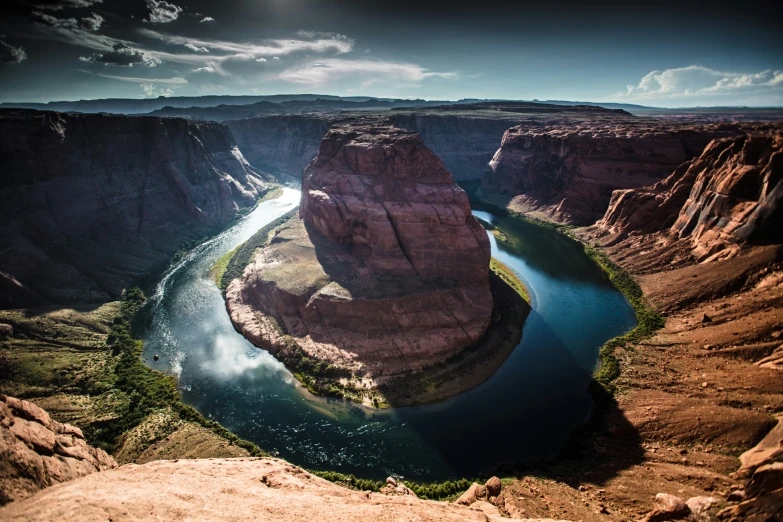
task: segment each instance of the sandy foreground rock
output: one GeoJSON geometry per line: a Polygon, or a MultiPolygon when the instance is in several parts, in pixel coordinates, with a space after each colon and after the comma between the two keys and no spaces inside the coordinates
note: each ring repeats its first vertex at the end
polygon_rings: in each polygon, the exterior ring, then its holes
{"type": "Polygon", "coordinates": [[[27,500],[13,503],[0,510],[0,519],[11,521],[53,521],[200,520],[224,521],[247,520],[281,521],[302,520],[363,521],[503,521],[494,506],[475,509],[442,502],[420,500],[408,495],[388,496],[376,493],[349,490],[308,473],[281,460],[261,458],[237,459],[208,459],[152,462],[144,465],[126,465],[114,470],[96,474],[49,489],[27,500]]]}

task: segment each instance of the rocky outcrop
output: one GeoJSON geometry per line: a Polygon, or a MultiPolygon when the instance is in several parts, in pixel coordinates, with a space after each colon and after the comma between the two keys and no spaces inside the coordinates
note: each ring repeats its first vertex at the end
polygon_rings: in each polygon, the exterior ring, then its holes
{"type": "Polygon", "coordinates": [[[273,174],[287,176],[299,181],[305,168],[316,155],[321,141],[335,117],[327,115],[277,115],[246,119],[229,120],[224,123],[230,128],[239,148],[254,167],[273,174]]]}
{"type": "Polygon", "coordinates": [[[30,402],[0,395],[0,505],[23,499],[46,487],[71,480],[94,472],[115,468],[117,463],[102,450],[89,446],[79,428],[52,420],[46,411],[30,402]]]}
{"type": "Polygon", "coordinates": [[[668,178],[650,187],[615,192],[605,215],[593,228],[606,238],[605,243],[609,244],[633,235],[640,235],[663,231],[673,238],[690,240],[694,257],[700,261],[735,256],[744,244],[766,244],[780,242],[780,231],[783,224],[783,134],[780,129],[764,132],[757,131],[743,136],[712,141],[700,156],[678,167],[668,178]]]}
{"type": "Polygon", "coordinates": [[[220,228],[236,217],[240,208],[251,206],[268,185],[240,153],[228,128],[220,124],[160,118],[93,115],[76,115],[29,111],[6,111],[0,112],[0,229],[0,271],[5,272],[1,287],[10,290],[0,300],[3,306],[23,306],[37,296],[56,302],[103,301],[117,296],[121,289],[167,261],[182,245],[220,228]]]}
{"type": "Polygon", "coordinates": [[[510,129],[505,133],[500,147],[492,158],[482,183],[482,194],[506,197],[511,209],[547,219],[573,224],[592,224],[606,212],[613,190],[652,185],[672,172],[675,167],[698,154],[716,133],[731,133],[731,128],[690,130],[664,126],[644,120],[633,121],[626,118],[620,121],[579,121],[562,124],[539,126],[520,125],[510,129]]]}
{"type": "Polygon", "coordinates": [[[227,305],[234,325],[254,343],[275,353],[290,351],[291,338],[307,356],[359,377],[369,389],[389,379],[440,363],[481,340],[492,318],[493,302],[488,279],[490,248],[486,232],[472,215],[466,194],[455,184],[440,160],[425,146],[418,134],[391,127],[344,125],[331,129],[323,139],[318,156],[305,171],[299,219],[292,220],[278,230],[245,270],[226,290],[227,305]]]}
{"type": "Polygon", "coordinates": [[[86,477],[42,492],[30,499],[13,503],[0,510],[0,519],[8,521],[56,521],[67,520],[75,522],[112,519],[145,520],[198,520],[227,521],[244,520],[289,521],[293,520],[384,521],[414,520],[424,522],[502,521],[499,511],[493,505],[480,510],[443,502],[421,500],[412,495],[386,495],[365,491],[350,490],[327,481],[278,459],[259,458],[157,461],[142,465],[126,465],[114,470],[86,477]]]}

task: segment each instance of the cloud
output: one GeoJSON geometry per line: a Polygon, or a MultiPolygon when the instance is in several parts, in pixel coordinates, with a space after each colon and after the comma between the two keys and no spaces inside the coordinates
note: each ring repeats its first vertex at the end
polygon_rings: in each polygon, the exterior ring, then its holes
{"type": "Polygon", "coordinates": [[[91,16],[82,18],[81,21],[82,25],[87,29],[93,31],[98,31],[103,23],[104,22],[104,18],[96,13],[92,13],[91,16]]]}
{"type": "Polygon", "coordinates": [[[220,69],[213,64],[209,65],[208,65],[194,69],[193,68],[193,72],[219,73],[220,69]]]}
{"type": "Polygon", "coordinates": [[[273,58],[272,56],[273,60],[280,60],[280,57],[278,56],[273,56],[273,58]]]}
{"type": "Polygon", "coordinates": [[[350,52],[353,47],[353,40],[343,35],[328,33],[315,33],[317,37],[313,39],[303,38],[264,40],[257,43],[247,43],[202,39],[196,39],[164,33],[145,28],[139,30],[141,34],[150,38],[160,40],[173,45],[183,45],[187,43],[191,43],[196,46],[209,48],[213,51],[236,54],[249,54],[257,57],[286,55],[297,52],[334,52],[341,54],[350,52]]]}
{"type": "Polygon", "coordinates": [[[0,64],[17,64],[27,59],[26,51],[21,47],[14,47],[1,40],[0,41],[0,64]]]}
{"type": "Polygon", "coordinates": [[[267,59],[262,57],[257,59],[256,58],[256,62],[267,62],[267,59]]]}
{"type": "Polygon", "coordinates": [[[55,0],[51,1],[39,1],[34,4],[34,6],[40,9],[56,11],[69,8],[83,8],[90,7],[96,4],[102,3],[102,0],[55,0]]]}
{"type": "Polygon", "coordinates": [[[387,82],[396,82],[408,87],[417,86],[423,80],[434,77],[450,79],[456,78],[457,74],[450,72],[434,72],[415,64],[364,59],[356,60],[333,58],[307,62],[288,69],[278,75],[279,79],[297,84],[319,87],[338,81],[355,84],[362,87],[366,87],[381,81],[387,82]]]}
{"type": "Polygon", "coordinates": [[[95,32],[99,30],[104,21],[103,17],[93,12],[89,17],[84,17],[78,20],[74,17],[68,18],[60,18],[38,11],[32,13],[36,22],[52,28],[75,31],[84,30],[95,32]]]}
{"type": "Polygon", "coordinates": [[[200,23],[204,23],[211,22],[215,21],[215,19],[209,16],[207,16],[200,20],[200,23]]]}
{"type": "Polygon", "coordinates": [[[111,75],[100,73],[94,73],[90,71],[78,69],[78,72],[100,77],[133,83],[146,82],[160,84],[181,85],[188,84],[187,79],[181,77],[163,78],[145,78],[111,75]]]}
{"type": "Polygon", "coordinates": [[[766,70],[754,73],[725,72],[697,65],[692,66],[653,71],[642,77],[637,85],[628,85],[626,91],[616,93],[606,98],[607,101],[634,101],[667,100],[695,101],[702,100],[709,102],[709,98],[731,98],[768,95],[783,96],[783,71],[766,70]]]}
{"type": "Polygon", "coordinates": [[[156,23],[169,23],[177,20],[180,14],[184,10],[180,7],[163,0],[146,0],[147,6],[150,10],[148,18],[144,20],[145,22],[156,23]]]}
{"type": "Polygon", "coordinates": [[[184,44],[184,46],[189,49],[196,52],[203,52],[208,53],[209,51],[210,50],[205,47],[200,47],[190,42],[188,42],[184,44]]]}
{"type": "Polygon", "coordinates": [[[108,65],[131,67],[135,65],[141,64],[149,67],[153,67],[160,64],[161,60],[155,56],[148,53],[131,47],[124,43],[115,43],[111,51],[103,53],[96,53],[89,57],[80,57],[80,61],[89,62],[102,63],[108,65]]]}
{"type": "Polygon", "coordinates": [[[162,96],[168,97],[173,95],[174,91],[169,88],[160,88],[153,84],[146,83],[142,83],[140,86],[144,92],[144,94],[139,96],[141,98],[156,98],[162,96]]]}

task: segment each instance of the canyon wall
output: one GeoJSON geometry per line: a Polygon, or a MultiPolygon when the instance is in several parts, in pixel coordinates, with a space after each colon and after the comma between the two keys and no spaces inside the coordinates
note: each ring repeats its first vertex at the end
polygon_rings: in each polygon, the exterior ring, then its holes
{"type": "Polygon", "coordinates": [[[291,336],[308,357],[326,362],[359,377],[366,386],[376,385],[384,380],[442,362],[481,340],[492,318],[493,302],[488,279],[490,247],[486,232],[472,215],[467,196],[454,182],[440,160],[426,146],[418,134],[391,126],[337,125],[323,138],[318,155],[305,171],[299,219],[292,220],[276,232],[245,269],[244,274],[229,285],[225,298],[233,322],[253,343],[277,353],[288,348],[291,336]]]}
{"type": "Polygon", "coordinates": [[[765,130],[760,130],[734,138],[725,138],[712,141],[700,156],[680,166],[667,178],[651,187],[614,192],[608,211],[594,228],[602,233],[607,242],[621,240],[628,236],[664,231],[672,237],[692,240],[694,257],[700,261],[718,257],[733,257],[744,244],[780,243],[783,226],[783,212],[780,205],[783,200],[783,137],[779,127],[765,130]]]}
{"type": "Polygon", "coordinates": [[[668,127],[646,120],[624,118],[620,121],[578,121],[553,125],[519,125],[508,130],[503,137],[501,145],[491,160],[482,183],[481,192],[488,199],[502,200],[510,209],[546,219],[572,224],[592,224],[604,214],[614,190],[651,185],[667,176],[676,166],[699,154],[714,135],[731,133],[731,129],[689,129],[668,127]]]}
{"type": "Polygon", "coordinates": [[[0,269],[4,281],[0,288],[11,289],[1,300],[6,307],[26,306],[36,301],[73,302],[104,301],[117,296],[121,290],[169,260],[182,245],[215,231],[235,218],[241,208],[252,206],[258,196],[268,190],[268,184],[242,156],[228,128],[221,124],[173,119],[95,115],[70,115],[50,112],[4,111],[0,113],[0,225],[0,269]]]}
{"type": "Polygon", "coordinates": [[[230,128],[240,150],[254,167],[273,174],[287,176],[298,182],[305,168],[316,155],[321,140],[334,120],[334,116],[324,116],[278,115],[226,121],[225,124],[230,128]]]}
{"type": "Polygon", "coordinates": [[[391,115],[388,120],[392,125],[419,133],[428,147],[441,159],[456,181],[480,181],[490,160],[498,148],[506,130],[517,123],[517,119],[477,117],[407,113],[391,115]]]}
{"type": "Polygon", "coordinates": [[[331,125],[347,121],[384,123],[419,133],[428,147],[441,159],[457,181],[476,181],[481,179],[489,161],[499,145],[504,132],[519,120],[515,119],[422,114],[404,112],[388,116],[384,114],[357,116],[350,116],[346,113],[340,114],[305,115],[277,115],[225,121],[234,135],[240,149],[252,165],[267,172],[287,175],[299,181],[305,168],[317,153],[322,138],[331,125]]]}

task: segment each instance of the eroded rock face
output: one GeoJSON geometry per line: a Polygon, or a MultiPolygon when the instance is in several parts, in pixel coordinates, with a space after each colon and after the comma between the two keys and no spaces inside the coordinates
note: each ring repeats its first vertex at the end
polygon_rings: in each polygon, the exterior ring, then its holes
{"type": "Polygon", "coordinates": [[[254,343],[275,353],[287,348],[286,334],[293,337],[306,355],[368,378],[367,385],[444,361],[482,338],[491,320],[493,305],[488,278],[490,247],[485,231],[471,213],[466,194],[455,184],[439,159],[424,145],[419,135],[395,127],[355,126],[334,127],[323,140],[318,156],[305,171],[299,218],[288,223],[259,251],[242,276],[231,283],[225,295],[233,323],[254,343]]]}
{"type": "Polygon", "coordinates": [[[652,185],[672,172],[675,167],[698,154],[717,132],[733,132],[730,128],[719,130],[680,130],[642,121],[636,122],[627,120],[613,122],[572,122],[567,124],[532,127],[524,125],[511,128],[505,133],[500,147],[490,162],[482,183],[482,191],[511,198],[510,207],[515,210],[537,214],[544,218],[571,224],[592,224],[604,214],[614,190],[652,185]]]}
{"type": "Polygon", "coordinates": [[[335,117],[323,115],[310,116],[298,115],[277,115],[235,120],[230,120],[225,122],[232,132],[239,147],[253,166],[268,172],[290,176],[298,181],[304,169],[317,154],[320,142],[335,117]]]}
{"type": "Polygon", "coordinates": [[[353,255],[362,259],[375,273],[486,282],[490,252],[485,230],[471,214],[467,195],[454,182],[440,160],[426,147],[418,134],[390,127],[359,127],[345,126],[330,131],[322,142],[319,154],[305,172],[299,216],[332,242],[349,245],[353,255]]]}
{"type": "Polygon", "coordinates": [[[498,119],[447,115],[417,114],[400,114],[389,116],[389,122],[394,126],[418,132],[426,144],[441,160],[457,181],[480,181],[506,130],[510,127],[517,124],[519,120],[499,118],[498,119]]]}
{"type": "Polygon", "coordinates": [[[695,258],[700,261],[735,256],[743,244],[765,244],[779,242],[783,218],[781,207],[783,190],[783,132],[779,128],[766,131],[758,131],[735,138],[726,138],[712,141],[700,156],[680,166],[667,178],[651,187],[615,192],[605,216],[592,228],[619,241],[627,236],[666,231],[671,237],[691,240],[695,258]]]}
{"type": "MultiPolygon", "coordinates": [[[[75,115],[29,111],[4,111],[0,113],[0,229],[0,270],[10,275],[0,287],[14,290],[14,300],[32,301],[35,294],[53,302],[106,301],[150,269],[167,261],[183,244],[227,224],[242,207],[251,206],[268,185],[241,155],[228,128],[220,124],[160,118],[93,115],[75,115]],[[27,292],[15,286],[14,279],[32,290],[27,292]]],[[[0,298],[2,306],[25,306],[12,303],[0,298]]]]}
{"type": "Polygon", "coordinates": [[[25,498],[46,487],[117,466],[113,458],[103,451],[87,444],[80,429],[51,419],[46,411],[30,402],[0,395],[0,463],[0,505],[25,498]]]}

